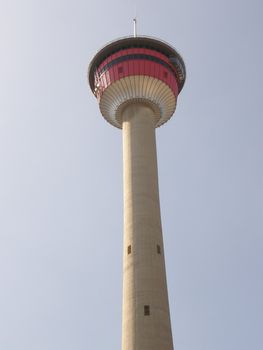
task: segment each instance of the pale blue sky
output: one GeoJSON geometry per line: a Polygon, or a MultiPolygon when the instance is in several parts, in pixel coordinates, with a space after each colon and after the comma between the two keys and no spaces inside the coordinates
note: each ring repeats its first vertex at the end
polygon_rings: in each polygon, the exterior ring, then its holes
{"type": "MultiPolygon", "coordinates": [[[[121,330],[122,216],[122,172],[121,131],[108,125],[100,115],[96,100],[89,90],[86,78],[88,63],[97,50],[108,41],[131,34],[135,2],[123,1],[2,0],[0,11],[0,239],[0,350],[63,350],[120,349],[121,330]]],[[[263,77],[262,18],[263,6],[260,0],[217,0],[152,1],[144,0],[137,5],[139,34],[159,37],[175,46],[185,59],[188,79],[178,101],[177,113],[166,125],[157,130],[160,194],[174,344],[176,350],[263,350],[263,258],[262,197],[263,193],[262,82],[263,77]]]]}

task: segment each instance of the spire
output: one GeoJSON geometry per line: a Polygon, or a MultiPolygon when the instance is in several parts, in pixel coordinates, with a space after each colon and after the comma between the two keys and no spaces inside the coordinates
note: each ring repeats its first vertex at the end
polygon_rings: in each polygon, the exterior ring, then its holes
{"type": "Polygon", "coordinates": [[[136,16],[133,20],[134,24],[134,37],[137,37],[137,20],[136,16]]]}

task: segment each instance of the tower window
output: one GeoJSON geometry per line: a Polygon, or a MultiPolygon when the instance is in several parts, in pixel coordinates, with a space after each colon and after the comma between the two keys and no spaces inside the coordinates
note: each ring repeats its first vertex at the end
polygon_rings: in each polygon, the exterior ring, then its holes
{"type": "Polygon", "coordinates": [[[127,253],[130,254],[131,254],[131,245],[129,245],[127,249],[127,253]]]}
{"type": "Polygon", "coordinates": [[[123,73],[123,67],[118,67],[118,71],[119,75],[121,73],[123,73]]]}
{"type": "Polygon", "coordinates": [[[161,249],[160,245],[157,245],[157,253],[160,254],[161,254],[161,249]]]}
{"type": "Polygon", "coordinates": [[[144,314],[145,316],[149,316],[150,314],[150,306],[148,305],[144,305],[144,314]]]}
{"type": "Polygon", "coordinates": [[[165,70],[163,74],[164,78],[167,78],[168,76],[168,72],[166,71],[165,70]]]}

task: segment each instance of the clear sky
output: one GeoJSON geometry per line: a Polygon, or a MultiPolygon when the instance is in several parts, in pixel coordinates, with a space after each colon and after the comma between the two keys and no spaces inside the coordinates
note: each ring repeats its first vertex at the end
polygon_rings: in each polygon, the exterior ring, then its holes
{"type": "MultiPolygon", "coordinates": [[[[1,0],[0,17],[0,291],[0,350],[70,350],[121,349],[122,229],[122,165],[121,132],[107,124],[100,115],[96,100],[90,91],[86,79],[88,63],[99,48],[112,39],[132,34],[132,22],[136,2],[122,0],[102,1],[22,0],[1,0]]],[[[137,6],[139,34],[160,37],[178,49],[184,58],[187,70],[187,81],[179,98],[176,114],[167,124],[157,130],[158,157],[161,205],[174,344],[176,350],[263,350],[263,260],[262,256],[263,240],[263,163],[262,81],[263,77],[262,19],[263,7],[261,0],[209,0],[159,1],[141,0],[137,6]]]]}

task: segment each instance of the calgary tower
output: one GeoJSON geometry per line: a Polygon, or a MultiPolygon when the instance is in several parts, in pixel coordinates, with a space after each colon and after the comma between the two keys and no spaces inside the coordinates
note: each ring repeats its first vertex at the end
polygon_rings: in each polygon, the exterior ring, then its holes
{"type": "Polygon", "coordinates": [[[122,349],[123,350],[173,350],[173,345],[167,287],[160,211],[158,181],[155,128],[167,122],[175,111],[177,98],[185,82],[185,66],[182,58],[174,48],[159,39],[134,35],[136,36],[118,39],[108,44],[99,51],[92,60],[89,67],[88,77],[91,90],[98,100],[101,113],[106,120],[115,127],[122,129],[123,143],[124,225],[123,270],[122,349]]]}

